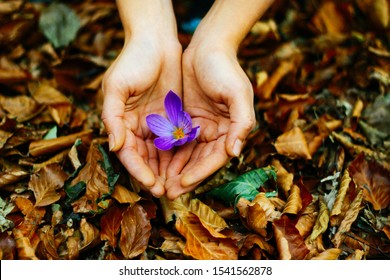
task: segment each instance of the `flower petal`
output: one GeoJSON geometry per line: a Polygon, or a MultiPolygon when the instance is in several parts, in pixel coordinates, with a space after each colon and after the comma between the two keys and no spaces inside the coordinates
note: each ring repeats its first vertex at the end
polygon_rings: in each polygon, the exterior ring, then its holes
{"type": "Polygon", "coordinates": [[[161,150],[168,150],[172,149],[175,145],[176,140],[175,140],[172,135],[171,137],[159,137],[154,140],[154,143],[155,147],[161,150]]]}
{"type": "Polygon", "coordinates": [[[188,137],[187,142],[189,142],[193,140],[198,137],[198,136],[200,132],[200,126],[199,126],[192,128],[191,132],[187,134],[188,137]]]}
{"type": "Polygon", "coordinates": [[[184,138],[176,140],[177,141],[173,144],[176,146],[180,146],[183,145],[188,142],[188,136],[187,134],[184,138]]]}
{"type": "Polygon", "coordinates": [[[183,129],[184,133],[187,134],[191,132],[192,128],[192,121],[191,117],[187,112],[183,111],[181,111],[179,115],[178,122],[179,127],[183,129]]]}
{"type": "Polygon", "coordinates": [[[180,113],[182,110],[182,103],[180,97],[172,91],[169,91],[165,99],[164,104],[167,115],[169,120],[174,126],[178,127],[179,125],[179,117],[180,113]]]}
{"type": "Polygon", "coordinates": [[[146,117],[146,121],[149,128],[152,132],[158,136],[159,136],[165,137],[172,136],[172,131],[174,131],[174,126],[165,118],[157,114],[151,114],[146,117]]]}

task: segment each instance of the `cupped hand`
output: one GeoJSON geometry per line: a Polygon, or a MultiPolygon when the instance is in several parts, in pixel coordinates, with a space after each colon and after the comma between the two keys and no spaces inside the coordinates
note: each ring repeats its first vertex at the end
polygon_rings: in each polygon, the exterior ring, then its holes
{"type": "Polygon", "coordinates": [[[255,124],[255,118],[253,100],[253,91],[251,83],[239,64],[234,49],[201,48],[188,48],[183,55],[183,94],[184,108],[192,117],[194,126],[200,125],[200,134],[197,140],[187,144],[175,153],[168,168],[167,179],[165,185],[168,198],[173,199],[182,194],[193,190],[204,180],[226,164],[230,157],[238,156],[242,149],[244,141],[255,124]]]}
{"type": "Polygon", "coordinates": [[[172,89],[177,93],[181,93],[181,59],[182,51],[179,42],[161,43],[161,41],[144,39],[140,40],[133,39],[126,43],[122,51],[118,57],[107,71],[104,78],[102,87],[104,96],[102,119],[108,134],[110,150],[114,152],[124,166],[135,179],[140,182],[142,187],[157,197],[161,196],[166,192],[164,187],[167,167],[173,155],[171,151],[158,151],[153,144],[153,136],[146,124],[145,117],[151,113],[164,114],[164,99],[167,92],[172,89]]]}

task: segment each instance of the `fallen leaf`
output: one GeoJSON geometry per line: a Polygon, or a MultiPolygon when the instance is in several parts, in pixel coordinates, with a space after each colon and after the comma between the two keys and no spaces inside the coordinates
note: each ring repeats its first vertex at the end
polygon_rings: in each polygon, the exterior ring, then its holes
{"type": "Polygon", "coordinates": [[[273,228],[275,236],[279,258],[283,260],[297,260],[304,259],[309,252],[308,248],[307,248],[303,239],[300,235],[298,231],[287,216],[283,215],[279,220],[275,220],[273,224],[273,228]]]}
{"type": "Polygon", "coordinates": [[[21,230],[15,228],[11,231],[13,232],[13,237],[15,241],[18,254],[18,259],[25,260],[38,260],[37,256],[35,254],[35,250],[32,246],[30,242],[30,239],[23,234],[21,230]]]}
{"type": "Polygon", "coordinates": [[[121,223],[123,218],[122,215],[124,211],[120,208],[118,206],[114,205],[115,206],[110,207],[106,213],[101,217],[101,224],[100,239],[103,240],[107,240],[109,245],[114,248],[118,247],[117,246],[121,223]]]}
{"type": "Polygon", "coordinates": [[[307,143],[304,135],[302,131],[299,127],[295,127],[290,130],[278,136],[274,145],[276,149],[279,154],[284,155],[291,158],[303,158],[309,160],[311,159],[311,157],[307,143]]]}
{"type": "Polygon", "coordinates": [[[36,200],[35,207],[40,207],[49,205],[59,200],[62,196],[56,191],[63,187],[64,183],[68,176],[58,164],[52,164],[42,168],[38,173],[32,175],[29,184],[29,189],[33,191],[36,200]]]}
{"type": "Polygon", "coordinates": [[[335,248],[331,248],[322,252],[316,256],[311,258],[311,260],[337,260],[340,255],[342,251],[341,249],[335,248]]]}
{"type": "Polygon", "coordinates": [[[292,188],[290,189],[290,193],[288,197],[287,198],[287,202],[283,210],[283,214],[298,214],[298,213],[302,208],[302,202],[301,198],[300,189],[297,185],[293,184],[292,188]]]}
{"type": "Polygon", "coordinates": [[[349,231],[352,225],[352,224],[356,219],[360,210],[361,210],[361,205],[363,198],[363,192],[360,188],[355,198],[352,202],[349,208],[346,213],[344,218],[339,226],[335,235],[332,240],[332,241],[336,248],[339,248],[345,238],[345,234],[349,231]]]}
{"type": "Polygon", "coordinates": [[[312,241],[322,234],[328,229],[329,219],[329,210],[322,196],[320,196],[318,202],[319,200],[319,212],[316,221],[314,225],[313,230],[310,236],[310,238],[312,241]]]}
{"type": "Polygon", "coordinates": [[[186,245],[183,253],[195,259],[204,260],[220,260],[237,259],[238,252],[238,248],[230,239],[226,238],[219,239],[212,236],[207,229],[204,228],[197,216],[187,211],[187,215],[183,215],[176,220],[176,229],[186,240],[186,245]]]}
{"type": "Polygon", "coordinates": [[[348,168],[352,178],[359,187],[363,189],[363,198],[372,204],[375,210],[380,210],[389,207],[390,203],[390,173],[379,164],[373,160],[367,160],[363,154],[362,154],[357,157],[351,163],[348,168]]]}
{"type": "Polygon", "coordinates": [[[121,233],[119,243],[119,247],[121,251],[126,259],[132,259],[138,256],[144,252],[148,245],[149,238],[151,233],[151,225],[146,212],[139,204],[137,204],[128,207],[123,214],[123,218],[121,222],[121,233]]]}

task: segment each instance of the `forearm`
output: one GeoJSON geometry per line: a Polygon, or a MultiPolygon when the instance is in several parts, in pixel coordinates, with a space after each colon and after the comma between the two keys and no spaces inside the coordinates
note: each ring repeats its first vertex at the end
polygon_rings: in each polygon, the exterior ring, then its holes
{"type": "Polygon", "coordinates": [[[158,37],[163,36],[167,40],[177,38],[177,26],[171,0],[117,0],[117,5],[125,34],[125,39],[128,40],[132,37],[142,35],[140,36],[158,37]]]}
{"type": "Polygon", "coordinates": [[[239,45],[255,23],[264,13],[275,0],[216,0],[212,7],[200,24],[195,32],[192,42],[192,46],[199,44],[220,45],[227,45],[237,50],[239,45]]]}

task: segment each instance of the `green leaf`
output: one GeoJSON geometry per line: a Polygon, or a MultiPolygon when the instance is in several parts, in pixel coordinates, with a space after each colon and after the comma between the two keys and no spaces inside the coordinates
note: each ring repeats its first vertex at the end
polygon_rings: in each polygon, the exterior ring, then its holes
{"type": "MultiPolygon", "coordinates": [[[[208,192],[208,196],[210,196],[221,200],[230,205],[235,205],[241,197],[248,199],[249,201],[253,200],[258,193],[259,193],[258,189],[265,184],[268,180],[272,179],[276,182],[276,173],[273,166],[250,171],[237,177],[236,179],[231,181],[216,188],[208,192]]],[[[269,197],[277,195],[277,190],[265,193],[269,197]]]]}
{"type": "Polygon", "coordinates": [[[82,193],[86,191],[86,184],[84,181],[80,181],[73,186],[67,186],[65,187],[65,191],[67,195],[67,203],[71,204],[70,203],[78,198],[82,193]]]}
{"type": "Polygon", "coordinates": [[[39,27],[42,32],[55,48],[59,48],[67,46],[76,38],[77,33],[81,27],[80,20],[76,13],[70,8],[64,4],[60,3],[52,3],[46,8],[42,11],[39,21],[39,27]]]}
{"type": "Polygon", "coordinates": [[[103,157],[103,161],[100,162],[100,163],[102,167],[105,171],[107,175],[107,177],[109,188],[109,193],[105,196],[102,197],[102,199],[106,198],[106,196],[110,195],[113,193],[115,186],[116,183],[120,175],[120,174],[114,172],[114,169],[111,163],[109,156],[101,145],[98,145],[98,148],[101,153],[103,157]]]}
{"type": "Polygon", "coordinates": [[[43,139],[47,140],[52,139],[56,139],[57,137],[57,126],[53,126],[46,134],[43,138],[43,139]]]}

